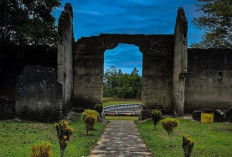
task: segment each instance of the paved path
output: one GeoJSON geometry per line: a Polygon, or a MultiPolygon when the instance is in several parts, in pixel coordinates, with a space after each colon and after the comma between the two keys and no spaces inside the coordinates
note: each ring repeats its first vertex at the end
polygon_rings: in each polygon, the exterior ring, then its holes
{"type": "Polygon", "coordinates": [[[152,157],[151,153],[144,142],[141,138],[139,134],[139,132],[136,125],[133,121],[120,121],[114,120],[116,121],[110,121],[110,122],[107,126],[101,138],[95,145],[89,156],[90,157],[152,157]]]}

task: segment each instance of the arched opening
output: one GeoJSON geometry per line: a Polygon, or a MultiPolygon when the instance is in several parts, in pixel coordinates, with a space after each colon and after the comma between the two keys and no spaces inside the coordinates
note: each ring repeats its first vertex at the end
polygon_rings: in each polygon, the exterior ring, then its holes
{"type": "Polygon", "coordinates": [[[115,48],[106,50],[104,54],[104,64],[103,87],[103,102],[104,106],[114,106],[114,109],[110,111],[109,115],[117,115],[121,116],[126,115],[137,116],[140,112],[141,105],[142,83],[142,54],[137,46],[129,44],[120,44],[115,48]]]}

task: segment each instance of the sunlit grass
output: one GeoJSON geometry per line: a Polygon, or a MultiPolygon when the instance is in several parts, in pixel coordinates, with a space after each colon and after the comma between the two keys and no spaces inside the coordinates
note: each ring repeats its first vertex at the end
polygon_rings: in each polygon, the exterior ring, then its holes
{"type": "Polygon", "coordinates": [[[140,131],[142,137],[143,137],[149,148],[153,152],[153,156],[164,157],[179,157],[184,156],[183,153],[181,143],[182,145],[182,135],[186,134],[190,135],[195,141],[195,145],[193,151],[192,156],[201,157],[228,157],[232,156],[232,124],[226,123],[220,123],[202,124],[202,123],[189,120],[180,119],[180,124],[174,131],[172,142],[172,146],[169,148],[169,142],[167,133],[162,127],[159,123],[155,131],[152,120],[150,120],[143,122],[138,122],[138,128],[140,131]]]}
{"type": "Polygon", "coordinates": [[[107,106],[121,104],[141,104],[141,100],[131,99],[126,99],[112,98],[103,98],[103,106],[107,106]]]}
{"type": "MultiPolygon", "coordinates": [[[[29,156],[32,147],[35,143],[39,143],[43,141],[49,141],[52,145],[53,157],[59,157],[59,145],[54,124],[32,122],[0,121],[0,157],[25,157],[29,156]]],[[[83,124],[80,119],[79,115],[70,123],[70,127],[73,127],[74,132],[68,145],[65,152],[65,157],[76,157],[87,156],[89,152],[94,144],[99,138],[104,128],[104,125],[100,123],[96,123],[94,131],[90,131],[90,135],[86,136],[85,126],[83,124]]]]}

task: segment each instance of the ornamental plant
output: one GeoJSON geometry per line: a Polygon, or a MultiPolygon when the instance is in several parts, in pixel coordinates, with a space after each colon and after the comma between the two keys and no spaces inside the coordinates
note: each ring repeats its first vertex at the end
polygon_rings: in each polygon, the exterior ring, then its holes
{"type": "Polygon", "coordinates": [[[97,104],[94,106],[94,110],[95,110],[99,113],[100,117],[103,110],[103,104],[97,104]]]}
{"type": "Polygon", "coordinates": [[[90,126],[90,130],[93,130],[93,127],[95,124],[100,118],[100,114],[95,110],[86,109],[88,110],[84,110],[89,114],[93,114],[97,119],[94,124],[90,126]]]}
{"type": "Polygon", "coordinates": [[[89,110],[86,110],[82,113],[81,118],[86,127],[86,134],[88,135],[89,130],[91,130],[97,121],[97,120],[99,116],[98,112],[97,111],[88,109],[89,110]]]}
{"type": "Polygon", "coordinates": [[[161,123],[163,127],[167,132],[169,137],[169,145],[171,145],[173,131],[175,127],[176,128],[179,124],[179,121],[173,118],[168,118],[164,119],[161,123]]]}
{"type": "Polygon", "coordinates": [[[189,135],[185,135],[183,136],[182,147],[184,152],[184,156],[186,157],[190,157],[195,143],[191,138],[189,135]]]}
{"type": "Polygon", "coordinates": [[[68,126],[68,122],[64,120],[61,120],[59,123],[55,123],[55,127],[57,132],[57,136],[59,141],[60,149],[60,153],[61,157],[65,156],[64,155],[65,149],[70,139],[70,138],[74,131],[73,128],[72,128],[68,126]]]}
{"type": "Polygon", "coordinates": [[[51,157],[52,153],[52,151],[51,144],[47,142],[43,142],[43,143],[32,146],[31,151],[31,155],[29,156],[34,157],[51,157]]]}
{"type": "Polygon", "coordinates": [[[158,110],[153,110],[152,113],[152,117],[155,129],[156,129],[156,126],[161,119],[162,117],[162,112],[158,110]]]}

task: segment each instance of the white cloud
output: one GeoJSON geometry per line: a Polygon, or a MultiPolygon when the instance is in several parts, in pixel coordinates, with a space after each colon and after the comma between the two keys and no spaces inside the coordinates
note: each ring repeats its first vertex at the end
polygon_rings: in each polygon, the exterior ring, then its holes
{"type": "Polygon", "coordinates": [[[74,13],[89,14],[92,15],[102,15],[102,13],[96,11],[82,10],[74,10],[74,13]]]}

